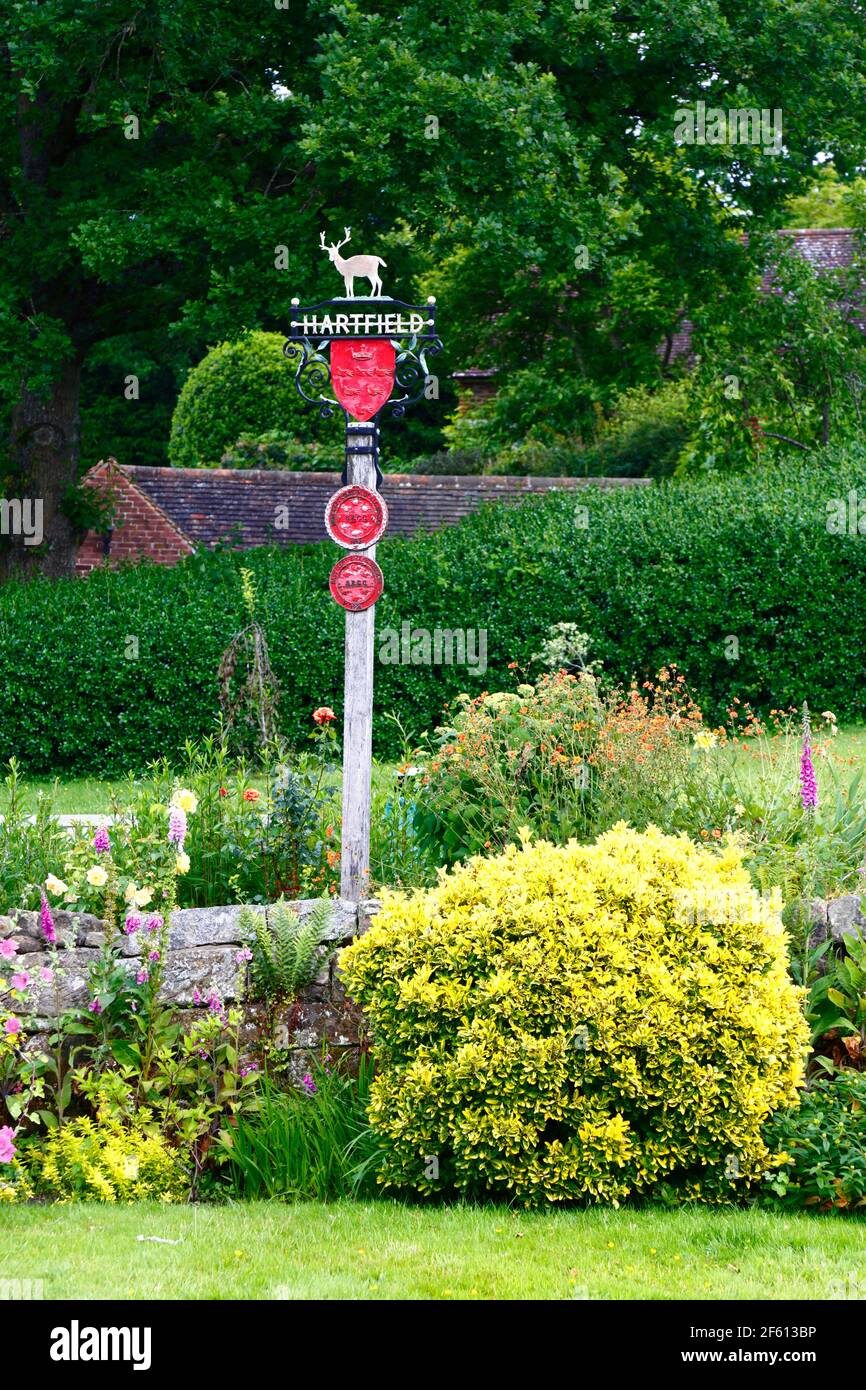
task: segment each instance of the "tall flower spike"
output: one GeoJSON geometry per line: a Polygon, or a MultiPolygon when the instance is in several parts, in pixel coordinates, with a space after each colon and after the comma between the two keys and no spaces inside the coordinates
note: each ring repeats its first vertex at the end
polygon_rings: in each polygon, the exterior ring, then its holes
{"type": "Polygon", "coordinates": [[[809,741],[804,740],[801,757],[800,768],[800,778],[801,800],[803,809],[807,811],[814,811],[817,805],[817,786],[809,741]]]}
{"type": "Polygon", "coordinates": [[[186,814],[180,806],[174,804],[170,807],[169,816],[169,825],[168,836],[169,842],[174,844],[180,849],[183,845],[187,830],[186,814]]]}
{"type": "Polygon", "coordinates": [[[50,944],[56,944],[56,932],[50,908],[45,893],[41,892],[41,898],[40,921],[41,928],[46,941],[50,944]]]}

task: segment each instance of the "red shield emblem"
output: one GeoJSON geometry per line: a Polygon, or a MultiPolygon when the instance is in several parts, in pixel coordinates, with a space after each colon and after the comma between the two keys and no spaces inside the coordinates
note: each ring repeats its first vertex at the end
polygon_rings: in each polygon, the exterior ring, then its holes
{"type": "Polygon", "coordinates": [[[388,400],[394,387],[396,353],[392,342],[386,339],[336,339],[331,341],[330,354],[331,378],[336,398],[353,419],[361,423],[369,422],[388,400]]]}

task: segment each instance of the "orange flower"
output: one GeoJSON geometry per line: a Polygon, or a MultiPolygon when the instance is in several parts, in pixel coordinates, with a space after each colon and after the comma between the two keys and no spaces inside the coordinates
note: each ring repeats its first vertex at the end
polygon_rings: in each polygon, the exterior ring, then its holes
{"type": "Polygon", "coordinates": [[[255,803],[260,799],[261,794],[256,788],[246,788],[243,793],[243,800],[248,802],[255,803]]]}
{"type": "Polygon", "coordinates": [[[313,713],[312,718],[319,726],[337,719],[334,711],[329,707],[319,707],[313,713]]]}

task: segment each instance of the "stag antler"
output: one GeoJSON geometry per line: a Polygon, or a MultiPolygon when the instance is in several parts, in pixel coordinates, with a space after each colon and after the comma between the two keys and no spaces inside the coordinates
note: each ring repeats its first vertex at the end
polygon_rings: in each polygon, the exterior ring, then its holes
{"type": "Polygon", "coordinates": [[[344,236],[343,240],[336,244],[338,250],[350,240],[351,233],[351,229],[348,227],[344,227],[344,236]]]}
{"type": "Polygon", "coordinates": [[[327,250],[325,239],[325,231],[320,232],[320,249],[327,250]]]}

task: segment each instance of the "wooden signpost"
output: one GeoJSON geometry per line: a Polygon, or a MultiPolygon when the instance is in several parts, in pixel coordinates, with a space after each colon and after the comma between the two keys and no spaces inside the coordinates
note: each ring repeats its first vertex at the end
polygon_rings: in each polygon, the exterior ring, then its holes
{"type": "Polygon", "coordinates": [[[376,560],[376,544],[387,527],[388,511],[378,489],[381,478],[378,460],[379,419],[384,409],[397,419],[427,392],[431,381],[426,359],[443,347],[435,332],[435,300],[418,307],[382,296],[378,267],[385,264],[379,257],[358,255],[343,260],[338,252],[351,235],[346,227],[344,241],[327,248],[323,232],[320,243],[343,277],[348,297],[304,307],[294,298],[290,335],[283,351],[295,367],[295,382],[300,395],[325,418],[342,408],[346,422],[346,450],[342,486],[327,503],[325,521],[329,536],[347,552],[334,564],[329,583],[332,598],[346,610],[344,695],[341,896],[355,903],[368,892],[369,869],[375,609],[385,581],[376,560]],[[366,298],[353,296],[354,279],[368,278],[374,294],[366,298]]]}

